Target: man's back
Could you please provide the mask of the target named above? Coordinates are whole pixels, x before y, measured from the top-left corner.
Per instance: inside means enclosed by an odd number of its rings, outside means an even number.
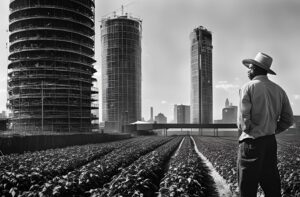
[[[281,132],[291,126],[293,122],[293,114],[286,94],[284,90],[279,86],[273,82],[268,79],[266,75],[259,75],[249,82],[243,86],[241,93],[241,101],[242,125],[244,128],[245,133],[241,135],[240,140],[247,138],[256,138],[268,135],[273,135],[278,128]]]

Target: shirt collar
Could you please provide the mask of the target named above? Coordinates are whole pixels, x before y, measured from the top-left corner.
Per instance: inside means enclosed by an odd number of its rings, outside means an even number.
[[[252,80],[268,80],[268,79],[267,75],[257,75],[259,76],[255,76]]]

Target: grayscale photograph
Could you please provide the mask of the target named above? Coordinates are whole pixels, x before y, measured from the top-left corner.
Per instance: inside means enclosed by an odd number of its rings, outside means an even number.
[[[300,197],[300,68],[299,63],[300,41],[300,0],[225,0],[221,1],[215,0],[0,0],[0,9],[0,197],[7,197]]]

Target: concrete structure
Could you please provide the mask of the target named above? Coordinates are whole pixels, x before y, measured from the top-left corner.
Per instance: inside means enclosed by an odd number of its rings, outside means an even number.
[[[158,123],[167,123],[167,117],[164,116],[164,114],[160,113],[156,116],[155,117],[155,122]]]
[[[210,133],[211,136],[219,136],[219,129],[230,129],[229,133],[231,134],[227,135],[228,136],[236,136],[238,132],[237,131],[237,125],[235,124],[167,124],[161,123],[163,124],[157,123],[150,124],[148,123],[141,123],[137,124],[134,124],[126,125],[126,129],[129,133],[133,133],[139,131],[158,131],[158,130],[162,131],[162,134],[167,136],[168,134],[168,129],[181,129],[180,133],[178,134],[183,134],[185,135],[194,132],[191,130],[195,129],[198,134],[198,135],[202,135],[206,133]],[[189,132],[185,131],[182,129],[191,129]],[[177,133],[173,131],[169,131],[169,133]],[[203,131],[202,133],[202,129],[205,130],[210,130],[205,132]],[[225,136],[224,131],[223,132],[223,136]]]
[[[212,33],[203,27],[201,26],[194,29],[190,35],[191,45],[191,122],[193,123],[208,124],[213,122],[213,93],[212,86],[213,88],[212,79],[212,48],[213,50],[212,41]]]
[[[105,131],[119,131],[123,130],[123,125],[129,124],[138,120],[141,120],[141,41],[142,23],[140,19],[131,17],[126,14],[119,16],[115,15],[111,17],[104,18],[101,23],[102,62],[102,100],[103,104],[102,113],[102,117],[105,124]]]
[[[94,0],[86,0],[82,1],[76,0],[51,1],[23,0],[10,0],[9,31],[9,53],[8,94],[8,107],[13,114],[11,120],[13,130],[18,131],[38,131],[81,132],[92,131],[92,121],[97,121],[98,117],[92,114],[92,110],[98,111],[97,97],[98,91],[93,84],[97,80],[92,76],[96,71],[93,65],[94,61],[94,11],[95,7]]]
[[[147,122],[153,122],[154,121],[153,114],[153,107],[150,107],[150,120]]]
[[[228,97],[225,102],[225,106],[222,110],[222,119],[220,120],[215,120],[214,123],[228,123],[237,124],[237,120],[238,108],[237,106],[233,106],[231,102],[230,104]]]
[[[174,123],[190,123],[190,106],[186,105],[174,105]]]
[[[229,106],[222,109],[222,123],[235,123],[236,125],[237,121],[237,115],[238,107],[236,106],[229,105]]]

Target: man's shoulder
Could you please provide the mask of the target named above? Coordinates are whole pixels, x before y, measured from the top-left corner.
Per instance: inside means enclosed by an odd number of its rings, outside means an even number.
[[[273,86],[273,88],[278,88],[276,89],[284,92],[285,92],[283,88],[281,86],[274,82],[270,80],[267,82],[271,85],[269,86]]]
[[[248,89],[252,86],[253,86],[258,82],[256,81],[252,80],[246,83],[242,86],[242,90],[244,90]]]

